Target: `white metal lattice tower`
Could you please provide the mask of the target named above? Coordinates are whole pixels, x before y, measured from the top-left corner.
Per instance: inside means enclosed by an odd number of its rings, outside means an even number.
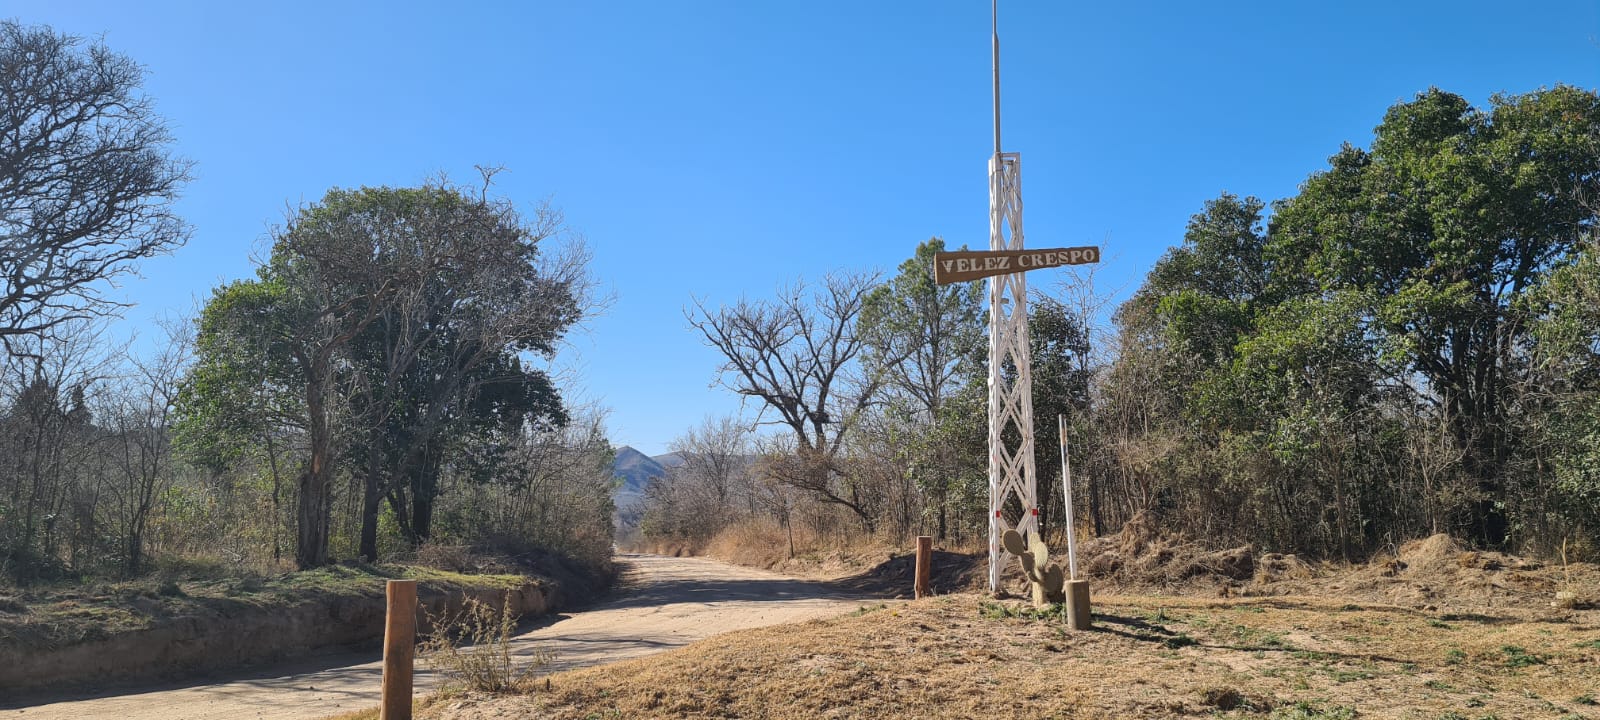
[[[1006,530],[1037,534],[1039,530],[1033,431],[1026,281],[1023,272],[993,276],[989,281],[988,473],[989,481],[989,591],[999,592],[1001,552],[1000,537]],[[1002,153],[1000,138],[999,44],[997,20],[997,0],[992,0],[992,47],[994,106],[994,154],[989,163],[990,250],[1020,250],[1024,248],[1019,153]],[[1008,503],[1019,515],[1014,525],[1006,513]]]
[[[991,592],[998,592],[1001,556],[1000,535],[1011,529],[1026,534],[1039,532],[1031,389],[1031,377],[1025,273],[1019,272],[990,278],[988,408],[990,559],[989,576]],[[1022,209],[1020,186],[1020,156],[1016,153],[998,153],[990,162],[990,250],[1023,250]],[[1006,512],[1008,503],[1020,515],[1013,525]]]

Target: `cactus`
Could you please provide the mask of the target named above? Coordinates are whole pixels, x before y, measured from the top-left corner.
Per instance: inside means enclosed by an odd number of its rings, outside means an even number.
[[[1053,603],[1065,603],[1065,573],[1061,565],[1050,563],[1048,548],[1035,532],[1030,542],[1025,542],[1022,535],[1014,530],[1007,530],[1002,537],[1002,544],[1006,551],[1018,557],[1024,573],[1031,585],[1034,603],[1038,608]]]

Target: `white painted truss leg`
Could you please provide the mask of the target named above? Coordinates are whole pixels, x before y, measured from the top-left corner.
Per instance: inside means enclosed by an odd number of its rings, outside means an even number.
[[[1039,533],[1031,394],[1031,376],[1026,284],[1023,272],[990,277],[988,442],[990,553],[989,582],[991,592],[998,592],[1001,560],[1000,535],[1012,528],[1025,535]],[[990,160],[990,250],[1019,250],[1024,248],[1019,153],[999,153]],[[1007,513],[1007,504],[1020,515],[1014,520]]]

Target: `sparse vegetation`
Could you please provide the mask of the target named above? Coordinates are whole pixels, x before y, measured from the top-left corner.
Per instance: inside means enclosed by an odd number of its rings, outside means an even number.
[[[1504,656],[1505,666],[1513,668],[1521,668],[1545,664],[1547,658],[1541,654],[1530,653],[1522,647],[1511,645],[1507,645],[1500,648]]]
[[[1291,705],[1276,710],[1269,716],[1271,720],[1354,720],[1357,716],[1355,709],[1350,707],[1307,701],[1298,701]]]
[[[541,650],[514,657],[508,641],[515,635],[518,617],[512,610],[507,597],[499,608],[470,598],[457,612],[427,613],[428,636],[418,646],[419,657],[430,666],[439,670],[445,679],[444,692],[461,691],[495,693],[532,690],[530,681],[534,673],[554,659],[553,654]]]
[[[895,612],[856,613],[800,625],[738,632],[666,654],[610,666],[550,675],[550,690],[474,704],[472,717],[527,716],[576,720],[594,715],[648,718],[682,716],[812,718],[842,707],[859,716],[971,718],[1002,701],[1018,716],[1096,718],[1216,716],[1269,720],[1405,717],[1553,717],[1589,706],[1574,700],[1565,712],[1544,699],[1591,695],[1600,673],[1578,648],[1550,649],[1547,663],[1508,672],[1503,647],[1531,647],[1548,625],[1534,613],[1459,620],[1461,660],[1449,666],[1437,632],[1428,632],[1428,617],[1397,608],[1368,608],[1355,617],[1337,611],[1339,604],[1299,597],[1228,600],[1181,597],[1100,597],[1093,632],[1064,632],[1060,614],[1017,600],[993,600],[965,593],[895,606]],[[1262,652],[1241,637],[1282,638],[1300,649]],[[1569,624],[1558,633],[1575,633],[1584,642],[1600,639],[1600,630]],[[423,712],[423,719],[455,717],[443,702]]]

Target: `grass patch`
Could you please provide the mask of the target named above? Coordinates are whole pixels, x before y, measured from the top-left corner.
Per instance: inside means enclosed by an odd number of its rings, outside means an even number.
[[[1336,682],[1345,683],[1371,679],[1377,676],[1373,672],[1362,669],[1334,669],[1330,671],[1330,675]]]
[[[1505,655],[1504,664],[1511,668],[1521,668],[1545,664],[1548,658],[1543,655],[1532,653],[1521,647],[1513,645],[1506,645],[1501,647],[1501,652]]]
[[[1354,708],[1338,705],[1301,701],[1286,707],[1277,708],[1270,716],[1271,720],[1354,720],[1357,716]]]
[[[1198,645],[1198,641],[1184,633],[1178,633],[1170,637],[1166,638],[1161,642],[1164,646],[1170,649],[1175,649]]]

